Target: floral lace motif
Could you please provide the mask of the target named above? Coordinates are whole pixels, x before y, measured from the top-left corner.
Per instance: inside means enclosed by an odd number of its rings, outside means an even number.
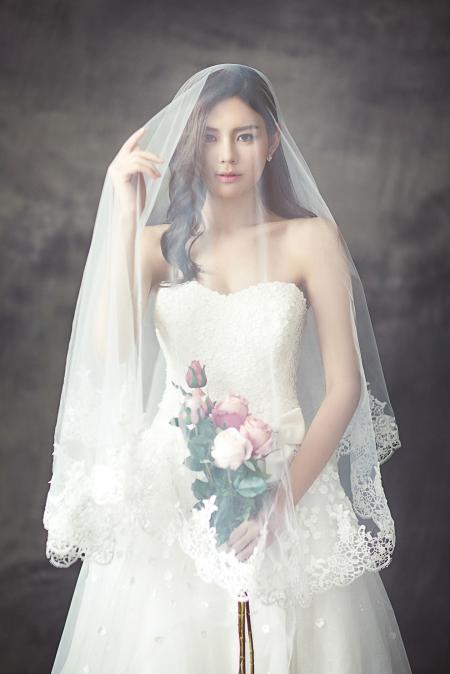
[[[210,513],[214,510],[213,497],[204,501],[205,508],[185,520],[180,528],[180,545],[195,561],[198,573],[206,580],[224,588],[237,599],[243,600],[246,594],[239,589],[245,587],[249,597],[254,597],[266,604],[308,606],[314,594],[326,591],[329,587],[346,585],[366,571],[378,571],[390,563],[395,544],[395,530],[392,518],[386,513],[383,529],[375,533],[358,521],[350,501],[341,486],[334,456],[296,507],[296,518],[288,535],[284,532],[277,537],[278,547],[264,550],[266,529],[262,531],[260,540],[252,555],[244,564],[239,563],[235,555],[215,546],[213,532],[209,525]]]
[[[158,424],[142,429],[142,422],[130,408],[132,397],[129,383],[122,382],[120,390],[114,395],[94,385],[90,370],[81,370],[73,376],[71,389],[67,393],[66,407],[58,440],[55,439],[53,472],[43,516],[43,523],[48,532],[46,554],[51,564],[57,567],[68,567],[78,559],[89,558],[101,564],[108,564],[114,558],[117,537],[130,528],[139,526],[161,544],[169,540],[172,522],[167,505],[167,499],[173,499],[170,456],[178,430],[166,423],[163,435],[157,433]],[[98,420],[106,414],[104,423]],[[158,453],[152,451],[157,445]]]
[[[387,461],[401,445],[398,426],[393,415],[386,414],[384,410],[387,403],[381,401],[373,395],[370,389],[370,382],[366,382],[367,389],[369,400],[370,414],[371,418],[370,433],[374,435],[378,459],[380,465]],[[355,415],[339,444],[337,452],[338,456],[342,456],[350,453],[351,445],[351,435],[356,422],[359,418]]]

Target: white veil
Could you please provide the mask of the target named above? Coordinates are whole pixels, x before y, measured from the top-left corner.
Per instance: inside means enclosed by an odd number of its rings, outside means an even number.
[[[48,535],[46,554],[53,566],[68,567],[80,558],[107,564],[114,558],[118,533],[138,526],[165,545],[179,544],[196,563],[199,574],[227,590],[241,602],[253,596],[258,601],[285,606],[306,605],[314,593],[349,583],[366,570],[379,570],[390,563],[395,543],[395,529],[382,485],[380,466],[400,445],[395,417],[389,398],[362,284],[341,232],[322,197],[299,148],[289,132],[272,85],[263,72],[238,64],[219,64],[201,70],[187,80],[168,104],[146,123],[139,147],[164,158],[158,182],[143,174],[145,191],[139,190],[133,227],[124,224],[110,173],[106,174],[75,312],[55,433],[53,471],[43,519]],[[306,320],[299,328],[294,307],[286,330],[298,329],[298,348],[294,361],[298,406],[281,416],[274,398],[270,423],[279,433],[279,460],[269,456],[264,464],[285,497],[269,547],[264,544],[275,506],[273,489],[256,502],[263,525],[260,544],[249,562],[240,562],[216,542],[210,525],[215,499],[205,499],[204,508],[194,510],[189,499],[191,481],[198,476],[186,468],[186,493],[173,503],[166,503],[161,490],[167,477],[166,468],[155,463],[147,451],[164,392],[171,389],[170,404],[175,400],[172,380],[187,388],[180,372],[166,371],[166,361],[155,327],[154,313],[158,287],[154,284],[148,297],[143,290],[142,269],[150,263],[144,254],[142,232],[148,227],[170,222],[165,258],[171,263],[173,284],[192,279],[192,267],[179,268],[185,249],[186,233],[198,234],[205,195],[198,152],[204,121],[213,104],[235,93],[248,102],[256,100],[269,132],[277,128],[281,140],[258,185],[258,193],[264,205],[282,204],[281,216],[292,219],[315,216],[324,233],[323,264],[326,269],[329,251],[341,260],[341,277],[333,280],[347,295],[348,318],[359,368],[359,401],[333,450],[332,461],[296,505],[288,473],[294,445],[301,445],[325,395],[326,379],[314,309],[308,301]],[[298,526],[299,517],[314,517],[314,505],[301,507],[333,479],[340,480],[350,509],[328,503],[326,515],[335,525],[335,537],[317,553],[307,547]],[[258,256],[259,279],[269,279],[265,256]],[[180,428],[173,427],[173,442],[184,443]]]

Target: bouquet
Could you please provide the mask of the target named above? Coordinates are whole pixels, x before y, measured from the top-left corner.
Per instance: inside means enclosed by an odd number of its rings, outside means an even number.
[[[207,383],[205,368],[198,360],[193,360],[188,368],[185,378],[189,391],[172,382],[185,396],[178,415],[168,422],[181,429],[189,453],[183,463],[190,470],[203,474],[192,482],[192,491],[197,501],[193,507],[198,510],[204,507],[203,500],[213,498],[216,507],[211,517],[210,526],[215,528],[218,546],[227,541],[232,531],[245,520],[257,514],[261,508],[264,496],[271,488],[269,481],[270,475],[265,472],[265,459],[273,450],[273,433],[271,427],[264,421],[250,412],[248,400],[239,394],[231,393],[219,401],[213,401],[204,389]]]

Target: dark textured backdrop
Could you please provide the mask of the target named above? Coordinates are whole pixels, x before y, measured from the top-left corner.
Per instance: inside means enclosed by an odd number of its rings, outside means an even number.
[[[397,525],[398,545],[393,563],[381,573],[393,604],[415,674],[436,674],[447,670],[447,598],[443,584],[447,523],[444,506],[448,475],[450,255],[449,114],[449,2],[424,0],[362,2],[305,0],[244,2],[120,1],[55,0],[36,3],[22,1],[1,3],[1,167],[1,326],[2,458],[0,592],[2,608],[0,636],[0,672],[7,674],[48,674],[52,664],[80,566],[58,571],[46,560],[42,514],[50,476],[53,432],[74,308],[106,167],[126,137],[166,104],[186,78],[203,67],[220,62],[242,62],[263,70],[274,84],[290,128],[311,167],[324,196],[343,231],[362,278],[404,447],[383,468],[384,482]]]

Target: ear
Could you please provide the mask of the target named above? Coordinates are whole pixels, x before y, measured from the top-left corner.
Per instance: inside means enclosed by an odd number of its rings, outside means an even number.
[[[272,156],[274,154],[280,143],[281,138],[280,133],[278,129],[276,129],[273,134],[269,145],[269,152]]]

